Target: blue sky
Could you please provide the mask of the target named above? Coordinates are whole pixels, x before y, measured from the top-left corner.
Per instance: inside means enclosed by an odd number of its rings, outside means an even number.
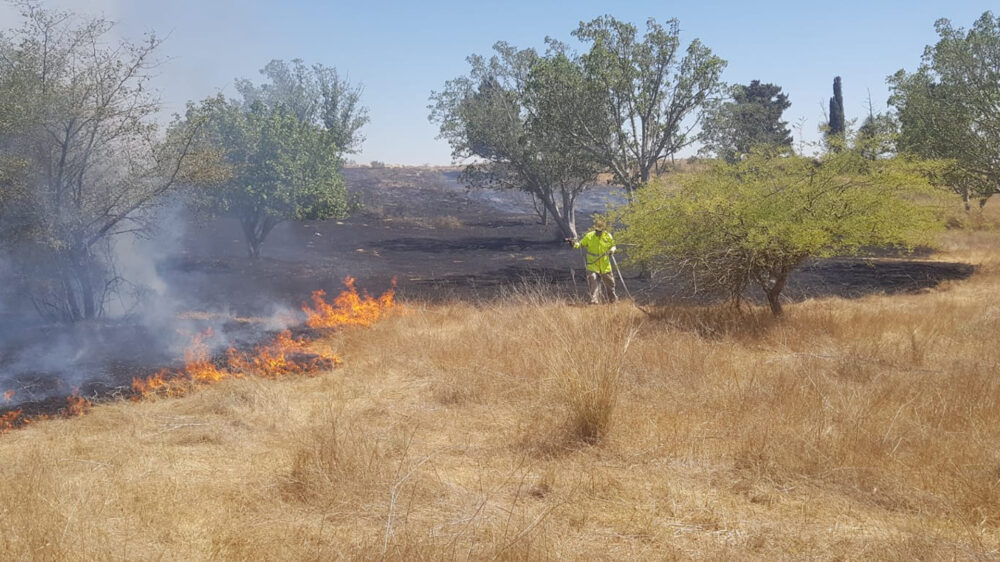
[[[407,164],[451,164],[450,149],[427,119],[428,96],[447,80],[467,72],[466,55],[488,53],[495,41],[503,40],[520,47],[543,47],[546,35],[573,43],[570,33],[580,22],[605,14],[643,26],[650,16],[661,22],[673,17],[680,20],[683,45],[696,37],[729,63],[723,79],[736,84],[756,79],[781,85],[793,104],[784,116],[792,126],[803,118],[806,140],[816,140],[835,74],[842,77],[848,118],[866,116],[869,90],[877,110],[884,108],[888,93],[884,77],[901,68],[914,70],[925,45],[935,42],[934,21],[944,17],[965,28],[990,7],[989,3],[958,0],[945,3],[857,1],[816,2],[614,2],[580,1],[569,3],[545,0],[496,2],[352,2],[309,0],[258,2],[233,0],[51,0],[46,4],[86,14],[102,14],[118,23],[116,34],[134,39],[151,30],[168,37],[161,54],[167,58],[155,83],[163,98],[165,115],[182,110],[187,100],[200,99],[220,91],[234,95],[234,77],[260,78],[257,71],[271,59],[301,59],[333,66],[364,87],[364,103],[370,108],[371,122],[364,130],[366,140],[355,160]],[[0,29],[16,24],[15,10],[0,5]]]

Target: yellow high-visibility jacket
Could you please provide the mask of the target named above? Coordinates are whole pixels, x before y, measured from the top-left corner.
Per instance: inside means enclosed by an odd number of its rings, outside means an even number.
[[[606,231],[602,232],[599,237],[595,231],[591,231],[586,234],[578,242],[574,243],[574,248],[579,248],[583,247],[586,251],[587,270],[602,274],[607,274],[612,272],[610,257],[610,252],[616,249],[612,235]]]

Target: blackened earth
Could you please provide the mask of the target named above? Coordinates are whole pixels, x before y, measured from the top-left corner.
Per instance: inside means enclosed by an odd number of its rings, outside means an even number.
[[[245,348],[273,333],[273,327],[256,319],[298,309],[318,288],[337,295],[346,276],[357,278],[357,286],[377,295],[395,284],[401,300],[438,302],[456,299],[483,302],[530,286],[576,302],[585,301],[583,257],[563,243],[554,226],[541,224],[530,197],[522,193],[467,189],[458,183],[458,170],[443,168],[348,168],[343,171],[349,190],[363,201],[364,210],[344,220],[287,222],[277,226],[264,244],[261,259],[249,260],[239,224],[232,219],[182,215],[169,234],[173,241],[154,268],[178,312],[186,313],[186,331],[214,327],[220,341]],[[165,366],[177,366],[186,334],[167,334],[173,327],[126,321],[92,323],[70,327],[39,324],[26,307],[17,307],[12,295],[2,295],[8,302],[0,323],[0,391],[15,390],[18,408],[50,410],[61,406],[72,388],[89,397],[124,395],[132,377],[145,375]],[[854,298],[876,293],[888,294],[926,290],[944,281],[967,278],[974,270],[969,264],[925,260],[925,255],[812,260],[793,274],[783,295],[790,302],[831,295]],[[682,282],[651,279],[624,268],[628,290],[638,302],[703,302],[712,296],[699,294]],[[581,234],[589,225],[591,215],[624,201],[619,190],[601,185],[584,194],[577,204]]]

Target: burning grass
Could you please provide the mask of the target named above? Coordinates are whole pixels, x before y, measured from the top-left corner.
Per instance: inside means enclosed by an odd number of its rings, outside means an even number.
[[[185,367],[179,370],[164,370],[147,377],[135,377],[132,384],[133,398],[137,400],[154,396],[181,396],[195,389],[230,378],[241,378],[248,375],[272,379],[287,375],[309,375],[334,368],[343,362],[337,355],[317,350],[306,337],[293,337],[290,330],[284,330],[268,343],[259,346],[251,353],[244,353],[230,347],[221,365],[212,359],[207,341],[213,333],[207,332],[197,335],[185,353]],[[327,331],[348,326],[370,326],[394,306],[394,291],[390,290],[376,299],[365,292],[359,295],[354,278],[348,277],[344,281],[345,289],[330,303],[326,301],[324,290],[315,291],[312,296],[312,306],[303,305],[307,325],[315,331]]]
[[[375,322],[388,310],[394,306],[394,290],[389,290],[376,299],[365,293],[359,294],[356,287],[354,278],[348,277],[344,281],[346,289],[329,304],[325,299],[325,292],[321,290],[315,291],[312,296],[312,306],[303,305],[302,309],[307,317],[306,324],[311,328],[319,330],[335,329],[345,326],[370,326]]]
[[[138,377],[133,380],[132,389],[135,399],[157,396],[181,396],[194,389],[230,378],[241,378],[248,375],[271,379],[286,375],[307,375],[335,368],[343,362],[334,354],[317,350],[306,337],[294,338],[288,329],[280,333],[271,341],[258,347],[251,353],[243,353],[231,347],[228,351],[223,365],[218,365],[212,359],[206,339],[212,337],[210,332],[197,335],[191,346],[185,353],[185,368],[178,370],[164,370],[148,377]],[[325,300],[325,292],[320,290],[312,294],[312,306],[303,305],[307,325],[314,330],[327,331],[348,326],[370,326],[394,306],[394,291],[390,290],[376,299],[365,293],[359,294],[353,278],[347,277],[344,281],[345,289],[330,303]]]
[[[334,354],[313,349],[310,341],[305,338],[294,338],[287,329],[279,334],[271,342],[258,346],[250,353],[242,353],[234,348],[229,348],[224,362],[220,367],[212,358],[205,340],[213,335],[210,331],[197,335],[192,344],[185,352],[185,368],[177,370],[162,370],[151,376],[134,378],[132,383],[133,399],[137,400],[157,396],[175,397],[184,395],[193,390],[231,378],[241,378],[249,375],[272,379],[287,375],[308,375],[335,368],[342,360]]]
[[[251,352],[242,352],[230,346],[224,357],[214,357],[210,343],[214,333],[210,330],[195,335],[184,353],[184,367],[179,369],[163,369],[149,376],[134,377],[131,386],[132,400],[136,401],[153,397],[178,397],[227,379],[238,379],[246,376],[273,379],[288,375],[311,375],[336,368],[343,362],[337,355],[314,344],[314,339],[319,335],[344,326],[369,326],[395,305],[392,290],[375,299],[366,293],[359,294],[352,277],[344,280],[345,290],[330,303],[326,302],[324,291],[317,291],[312,296],[313,306],[303,305],[308,325],[314,330],[310,336],[294,337],[289,329],[280,332],[269,342],[259,345]],[[0,413],[0,434],[24,427],[33,421],[48,419],[49,415],[26,416],[21,408]],[[90,410],[92,403],[75,392],[66,399],[66,405],[58,411],[57,416],[68,417],[82,416]],[[9,389],[1,395],[3,403],[9,403],[16,393]]]
[[[23,409],[9,410],[0,414],[0,435],[25,427],[32,422],[58,418],[70,418],[84,415],[90,411],[93,405],[91,401],[79,395],[78,390],[74,390],[72,394],[66,397],[64,405],[56,411],[55,415],[43,414],[32,416],[25,415]]]
[[[917,294],[816,300],[791,305],[780,321],[718,309],[663,308],[650,319],[626,305],[583,308],[529,290],[493,303],[433,305],[327,335],[346,360],[337,377],[288,377],[279,385],[254,377],[230,378],[181,399],[103,404],[83,419],[36,423],[1,440],[0,559],[164,558],[169,559],[761,559],[995,559],[1000,551],[1000,378],[1000,349],[986,336],[1000,331],[998,233],[949,233],[947,260],[960,255],[981,266],[971,278]]]

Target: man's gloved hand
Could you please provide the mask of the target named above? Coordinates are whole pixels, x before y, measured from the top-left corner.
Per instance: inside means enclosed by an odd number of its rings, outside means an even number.
[[[572,238],[566,237],[568,238],[564,238],[564,241],[568,244],[573,245],[577,242]]]
[[[614,246],[610,249],[609,253],[612,254],[612,255],[616,253],[616,251],[617,251],[615,246]]]

